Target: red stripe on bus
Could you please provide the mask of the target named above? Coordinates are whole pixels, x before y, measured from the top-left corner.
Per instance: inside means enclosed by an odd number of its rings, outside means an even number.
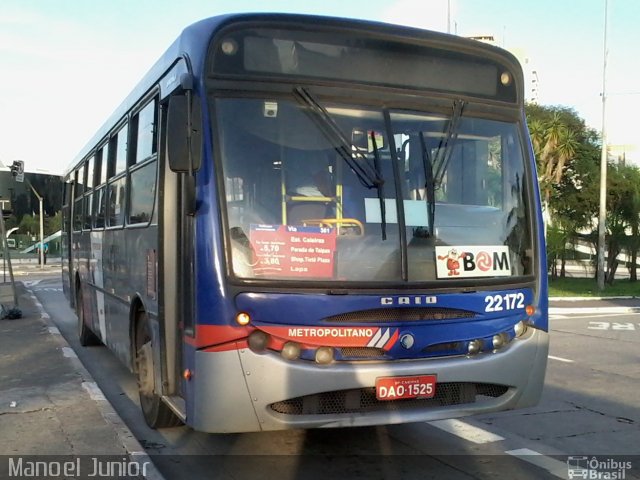
[[[388,351],[394,346],[397,341],[399,337],[399,331],[400,330],[396,329],[390,340],[387,342],[383,348],[383,350]]]
[[[196,328],[196,337],[184,337],[184,342],[196,348],[202,348],[225,344],[246,338],[254,328],[246,327],[225,326],[217,325],[198,325]]]
[[[211,352],[219,352],[232,351],[241,349],[248,348],[248,343],[245,339],[241,341],[233,342],[223,344],[208,348],[203,349],[202,351],[210,353]]]

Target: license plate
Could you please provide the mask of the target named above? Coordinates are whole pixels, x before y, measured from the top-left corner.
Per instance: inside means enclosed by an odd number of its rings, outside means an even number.
[[[381,401],[397,400],[402,399],[429,398],[435,396],[436,386],[436,375],[422,375],[420,376],[388,377],[383,377],[377,378],[375,383],[377,399]]]

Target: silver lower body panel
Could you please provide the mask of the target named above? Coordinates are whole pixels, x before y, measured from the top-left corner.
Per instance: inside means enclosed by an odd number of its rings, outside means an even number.
[[[549,333],[530,328],[523,337],[516,339],[500,351],[472,356],[390,361],[335,362],[329,365],[319,365],[306,361],[287,361],[274,351],[258,354],[248,349],[216,353],[196,352],[195,378],[197,382],[191,412],[187,411],[187,423],[197,430],[209,432],[245,432],[249,431],[360,426],[428,421],[533,406],[538,402],[544,381],[549,343]],[[371,397],[377,377],[422,375],[437,374],[436,393],[441,394],[439,398],[427,400],[396,400],[392,402],[378,401]]]

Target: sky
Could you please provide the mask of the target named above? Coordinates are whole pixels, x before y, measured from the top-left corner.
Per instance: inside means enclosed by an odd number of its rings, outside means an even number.
[[[203,18],[223,13],[261,11],[306,13],[366,19],[402,24],[466,36],[481,34],[494,35],[498,46],[523,53],[538,74],[539,82],[538,104],[572,107],[593,128],[600,131],[602,127],[603,51],[605,0],[324,0],[317,2],[282,0],[239,0],[229,1],[211,0],[2,0],[0,7],[0,162],[8,166],[15,160],[24,160],[26,171],[43,171],[60,174],[156,60],[187,25]],[[640,162],[640,132],[632,119],[640,104],[640,30],[636,25],[640,17],[640,3],[636,0],[609,0],[607,25],[606,126],[608,144],[625,145],[626,158]]]

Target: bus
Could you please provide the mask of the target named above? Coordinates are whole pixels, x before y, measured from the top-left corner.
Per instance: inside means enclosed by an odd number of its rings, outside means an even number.
[[[350,19],[288,14],[233,14],[206,19],[187,27],[77,156],[65,173],[62,277],[65,295],[76,312],[81,345],[105,344],[137,375],[142,415],[152,428],[184,424],[203,432],[241,432],[301,428],[363,426],[435,420],[533,406],[541,395],[548,353],[548,308],[543,227],[535,164],[524,113],[524,82],[521,67],[509,52],[476,41],[418,29]]]

